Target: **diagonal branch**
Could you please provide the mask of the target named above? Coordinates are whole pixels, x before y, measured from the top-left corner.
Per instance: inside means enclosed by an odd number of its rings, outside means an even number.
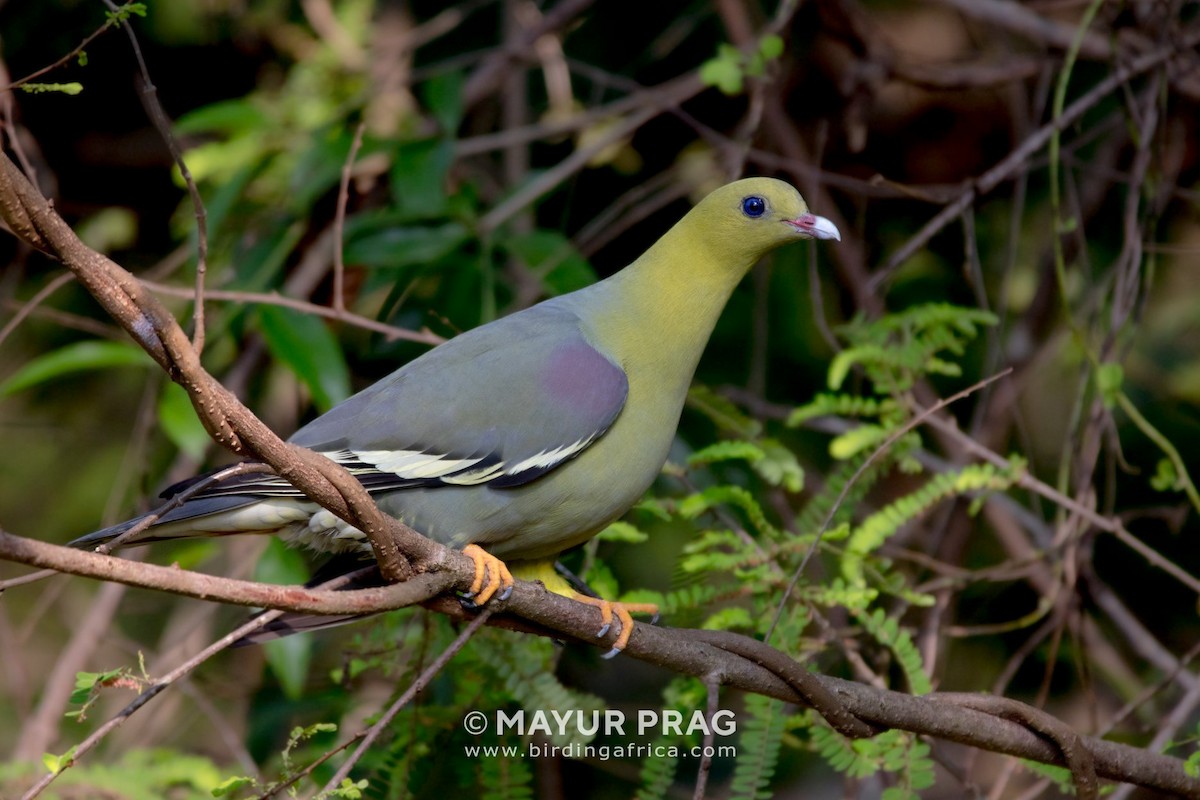
[[[202,367],[196,350],[171,314],[135,277],[106,257],[87,247],[7,156],[0,156],[0,214],[19,238],[60,260],[116,321],[146,350],[171,378],[185,388],[203,424],[215,441],[236,453],[263,461],[296,487],[342,519],[357,527],[368,537],[385,576],[393,580],[414,573],[414,567],[403,554],[415,560],[422,570],[435,569],[452,557],[449,550],[421,536],[398,521],[381,513],[359,482],[335,463],[307,449],[283,442]]]

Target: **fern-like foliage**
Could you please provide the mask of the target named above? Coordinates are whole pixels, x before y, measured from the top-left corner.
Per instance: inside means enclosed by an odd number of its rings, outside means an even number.
[[[868,614],[859,614],[858,618],[867,632],[877,641],[891,650],[905,676],[910,691],[916,695],[926,694],[932,691],[932,684],[923,663],[909,632],[901,627],[896,619],[886,615],[883,609],[876,609]]]
[[[910,389],[917,379],[925,375],[960,376],[961,367],[940,357],[941,352],[960,357],[964,353],[966,343],[977,335],[979,326],[997,324],[997,318],[988,311],[964,308],[944,303],[920,305],[870,321],[859,318],[839,328],[838,332],[851,344],[835,357],[829,369],[828,382],[831,389],[839,389],[853,368],[860,366],[882,396],[896,396]]]
[[[507,636],[500,632],[488,632],[493,635],[479,638],[478,652],[483,661],[511,698],[529,713],[539,712],[547,713],[552,709],[564,714],[581,713],[589,717],[604,706],[597,697],[567,687],[558,680],[553,671],[554,645],[549,640]],[[556,728],[549,737],[552,743],[561,747],[586,744],[592,739],[569,725],[560,729]]]
[[[673,525],[690,525],[694,534],[684,547],[676,569],[676,588],[656,596],[669,616],[699,613],[702,626],[770,636],[772,644],[801,659],[828,647],[820,629],[811,630],[813,620],[837,609],[858,623],[855,632],[864,653],[877,654],[882,675],[893,665],[911,693],[931,692],[931,681],[901,614],[906,607],[930,605],[932,598],[913,589],[909,575],[879,553],[891,538],[949,498],[979,499],[1010,488],[1019,477],[1020,462],[1006,473],[988,464],[970,464],[931,475],[870,513],[860,511],[871,492],[896,472],[915,474],[923,471],[915,456],[923,445],[919,431],[905,429],[912,413],[908,390],[921,378],[961,374],[957,360],[981,326],[996,322],[989,313],[939,304],[913,308],[872,321],[856,320],[839,329],[847,345],[830,367],[828,384],[834,391],[820,394],[788,415],[788,427],[806,426],[816,418],[834,416],[853,424],[828,440],[832,463],[821,471],[821,486],[806,497],[789,500],[800,509],[792,519],[780,518],[781,489],[792,493],[797,485],[763,470],[765,463],[784,465],[783,474],[803,475],[798,455],[731,404],[708,390],[693,391],[691,406],[708,415],[726,438],[696,451],[669,473],[688,478],[687,485],[700,487],[671,502],[657,501],[654,512]],[[811,715],[797,715],[790,724],[775,701],[750,696],[739,718],[740,747],[729,791],[736,798],[768,798],[780,751],[789,727],[808,732],[812,748],[837,769],[858,779],[884,773],[888,800],[912,797],[934,779],[927,746],[908,734],[887,733],[864,742],[848,742]],[[661,798],[681,765],[643,763],[641,798]],[[834,576],[816,584],[802,578],[784,595],[801,563],[815,554],[832,562]],[[843,388],[852,370],[866,379],[855,393]]]
[[[529,758],[521,754],[515,756],[507,755],[501,751],[497,756],[480,759],[480,776],[479,787],[490,800],[529,800],[534,796],[533,787],[533,775]]]
[[[787,716],[784,711],[784,704],[780,701],[750,694],[746,700],[746,709],[739,723],[740,740],[737,761],[731,782],[732,800],[770,800],[774,795],[769,789],[771,779],[776,769]]]
[[[698,735],[679,734],[670,730],[662,730],[650,743],[650,754],[643,760],[639,774],[640,787],[635,795],[636,800],[662,800],[668,796],[682,762],[680,755],[684,746],[698,744]],[[662,708],[689,714],[705,705],[706,691],[701,682],[689,677],[676,677],[664,688]]]
[[[636,800],[665,800],[674,782],[679,760],[675,757],[662,757],[650,756],[643,760],[639,773],[640,787],[634,796]],[[667,748],[672,742],[669,737],[659,736],[651,746],[655,748]],[[656,752],[665,752],[660,749]]]
[[[934,784],[934,768],[929,746],[909,733],[895,730],[884,732],[870,739],[850,741],[821,724],[812,724],[809,728],[810,745],[832,768],[854,779],[865,779],[884,772],[894,783],[883,791],[880,797],[889,800],[917,800],[919,791]],[[805,716],[810,723],[812,714]]]
[[[869,517],[853,529],[846,546],[841,569],[847,580],[856,583],[863,583],[863,557],[879,548],[905,524],[932,508],[937,502],[948,497],[967,495],[980,491],[1002,491],[1011,485],[1013,478],[1001,472],[991,464],[976,464],[936,475],[921,487],[895,501]]]
[[[788,417],[786,424],[790,427],[797,427],[812,419],[823,416],[834,416],[850,418],[876,418],[893,423],[901,417],[900,407],[891,397],[880,398],[840,393],[819,393],[808,403],[795,408]]]

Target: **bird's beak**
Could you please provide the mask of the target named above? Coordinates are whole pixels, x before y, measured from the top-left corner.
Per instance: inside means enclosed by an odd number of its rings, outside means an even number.
[[[806,213],[793,220],[784,220],[800,232],[813,238],[825,240],[830,239],[840,241],[840,233],[836,226],[828,219],[810,213]]]

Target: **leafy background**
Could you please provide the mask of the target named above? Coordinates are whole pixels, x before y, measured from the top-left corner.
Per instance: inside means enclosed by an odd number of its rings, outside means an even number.
[[[566,558],[601,592],[659,599],[667,623],[754,632],[822,671],[909,689],[989,690],[1043,705],[1081,730],[1192,753],[1196,590],[1019,481],[1027,474],[1123,524],[1167,561],[1196,574],[1196,505],[1186,490],[1200,424],[1200,300],[1195,67],[1151,72],[1104,96],[1063,133],[1058,151],[1032,146],[1005,181],[990,187],[893,270],[884,266],[929,219],[1052,118],[1056,88],[1068,105],[1114,71],[1119,47],[1166,46],[1197,17],[1195,3],[1028,4],[1026,10],[1071,35],[1092,10],[1091,31],[1112,47],[1064,67],[1064,47],[981,19],[986,3],[773,3],[267,2],[152,1],[134,23],[145,60],[207,207],[209,290],[207,321],[205,364],[278,431],[285,433],[444,337],[604,276],[627,264],[708,189],[740,174],[777,174],[801,185],[815,211],[838,219],[845,241],[779,251],[740,286],[708,347],[672,460],[648,500],[598,542]],[[0,342],[0,522],[10,531],[59,543],[150,506],[159,488],[229,458],[206,440],[185,399],[72,282],[55,287],[56,267],[5,237],[0,299],[11,327]],[[180,797],[260,794],[356,731],[454,638],[453,624],[410,610],[355,627],[224,653],[140,714],[53,786],[52,796]],[[704,708],[704,687],[631,661],[488,630],[474,639],[353,774],[367,797],[431,796],[449,790],[517,797],[689,797],[696,759],[464,758],[467,709]],[[62,577],[6,591],[0,604],[1,795],[8,796],[125,702],[146,671],[159,675],[241,620],[240,611]],[[170,156],[142,110],[129,40],[111,29],[46,80],[83,89],[12,94],[14,132],[42,187],[88,242],[164,290],[183,319],[195,266],[196,220]],[[964,796],[1056,796],[1062,776],[894,733],[850,745],[792,706],[726,692],[721,702],[739,713],[738,758],[717,758],[708,796]],[[105,22],[101,4],[10,2],[0,7],[5,69],[15,79],[55,61]],[[275,582],[303,581],[312,564],[277,543],[226,540],[155,547],[134,557]],[[1011,364],[1015,372],[948,409],[972,440],[1009,460],[991,467],[942,430],[907,431],[868,465],[867,457],[921,408]],[[261,296],[274,293],[331,307],[339,180],[355,151],[342,243],[346,309],[363,318],[333,321]],[[824,528],[817,556],[785,603],[784,586]],[[324,763],[297,785],[309,797],[333,769]],[[675,81],[677,106],[642,90]],[[549,18],[549,34],[531,44],[521,36]]]

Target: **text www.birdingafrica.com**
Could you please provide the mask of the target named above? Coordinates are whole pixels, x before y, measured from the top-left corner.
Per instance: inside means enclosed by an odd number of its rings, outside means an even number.
[[[511,712],[500,710],[494,711],[494,720],[482,711],[471,711],[464,717],[463,726],[472,735],[484,734],[490,727],[497,735],[537,736],[573,740],[561,745],[542,740],[510,745],[473,744],[464,746],[464,754],[470,758],[486,757],[561,757],[577,759],[690,758],[730,758],[736,756],[736,746],[723,744],[691,744],[655,742],[604,744],[585,742],[595,736],[615,737],[631,735],[650,738],[657,737],[730,736],[736,733],[736,720],[731,710],[720,710],[711,717],[698,710],[689,715],[675,710],[643,709],[630,719],[618,709],[555,711],[536,710],[528,713],[524,709]]]
[[[469,758],[558,757],[576,759],[590,759],[604,761],[612,759],[673,758],[735,758],[738,750],[735,745],[684,746],[653,744],[600,745],[577,743],[560,745],[530,742],[524,745],[464,745],[464,753]]]

